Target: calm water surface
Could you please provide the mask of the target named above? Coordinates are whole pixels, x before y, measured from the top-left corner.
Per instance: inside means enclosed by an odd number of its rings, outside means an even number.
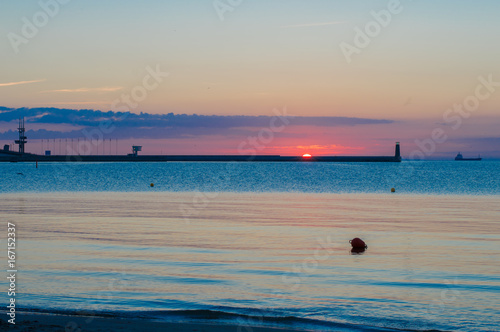
[[[161,164],[109,164],[59,165],[66,170],[65,176],[54,175],[46,169],[57,165],[0,165],[6,180],[1,183],[0,206],[2,221],[17,224],[19,305],[26,309],[70,312],[81,310],[169,319],[173,317],[235,319],[244,327],[249,316],[268,324],[308,326],[312,329],[347,331],[388,329],[459,331],[498,331],[500,326],[500,203],[497,163],[487,162],[467,166],[448,163],[417,163],[409,165],[317,164],[286,164],[184,164],[189,170],[182,170],[183,163]],[[348,240],[359,235],[370,246],[364,254],[352,255]],[[415,175],[392,177],[399,172],[397,167],[405,167]],[[398,189],[396,194],[385,194],[390,186]],[[2,291],[0,301],[6,304],[7,296]],[[0,286],[5,289],[8,284],[2,280]]]
[[[302,192],[325,193],[385,193],[393,187],[402,193],[429,194],[469,194],[500,195],[500,161],[464,162],[442,162],[362,163],[205,163],[201,162],[135,163],[40,163],[37,170],[34,163],[0,163],[0,169],[3,179],[0,183],[0,192],[53,191],[150,191],[150,182],[155,184],[154,191],[216,191],[245,192]]]

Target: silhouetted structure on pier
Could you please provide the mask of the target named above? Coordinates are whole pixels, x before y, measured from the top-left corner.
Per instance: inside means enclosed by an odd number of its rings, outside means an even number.
[[[24,117],[23,117],[19,119],[19,125],[18,129],[19,135],[19,139],[17,140],[15,140],[15,144],[18,144],[19,146],[19,152],[20,154],[24,154],[25,152],[25,145],[27,142],[27,138],[25,135]]]

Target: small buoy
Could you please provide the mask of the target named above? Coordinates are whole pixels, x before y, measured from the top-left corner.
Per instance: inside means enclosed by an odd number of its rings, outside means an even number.
[[[349,241],[354,249],[367,249],[367,246],[365,242],[359,238],[355,238]]]
[[[154,187],[154,183],[152,183],[151,182],[150,187]]]
[[[391,188],[391,192],[394,193],[396,191],[395,188]]]
[[[364,253],[365,252],[365,248],[352,248],[351,250],[351,254],[356,255],[360,255]]]

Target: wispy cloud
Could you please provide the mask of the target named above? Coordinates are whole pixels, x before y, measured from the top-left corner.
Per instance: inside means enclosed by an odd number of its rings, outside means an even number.
[[[51,90],[41,91],[41,93],[71,93],[92,92],[112,92],[117,91],[123,89],[123,87],[101,87],[99,88],[86,88],[66,89],[61,89]]]
[[[315,23],[311,23],[292,25],[282,26],[279,28],[292,28],[305,27],[324,26],[341,24],[348,23],[345,21],[335,21],[333,22],[327,22]]]
[[[102,105],[109,104],[109,101],[77,101],[73,102],[56,102],[46,103],[42,105]]]
[[[46,79],[42,79],[40,80],[22,81],[15,82],[1,83],[0,82],[0,87],[11,86],[26,84],[28,84],[40,82],[46,81]]]

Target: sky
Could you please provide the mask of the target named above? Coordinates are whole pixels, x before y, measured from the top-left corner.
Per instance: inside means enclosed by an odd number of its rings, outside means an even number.
[[[94,1],[74,0],[0,1],[0,53],[3,64],[0,68],[0,132],[0,144],[11,144],[15,138],[16,118],[24,114],[28,131],[27,151],[37,153],[56,147],[44,144],[41,139],[85,139],[85,132],[98,131],[94,140],[119,140],[117,152],[126,153],[132,144],[144,145],[143,154],[238,154],[249,149],[260,154],[299,155],[305,153],[316,155],[386,155],[394,153],[394,142],[401,141],[403,157],[421,159],[452,159],[460,150],[465,156],[481,154],[484,158],[500,158],[500,45],[498,41],[500,1],[418,1],[262,0]],[[284,109],[292,117],[282,126],[277,124]],[[78,110],[96,110],[85,115],[86,123],[80,122]],[[102,121],[113,121],[113,130],[102,130]],[[122,118],[127,113],[140,116]]]

